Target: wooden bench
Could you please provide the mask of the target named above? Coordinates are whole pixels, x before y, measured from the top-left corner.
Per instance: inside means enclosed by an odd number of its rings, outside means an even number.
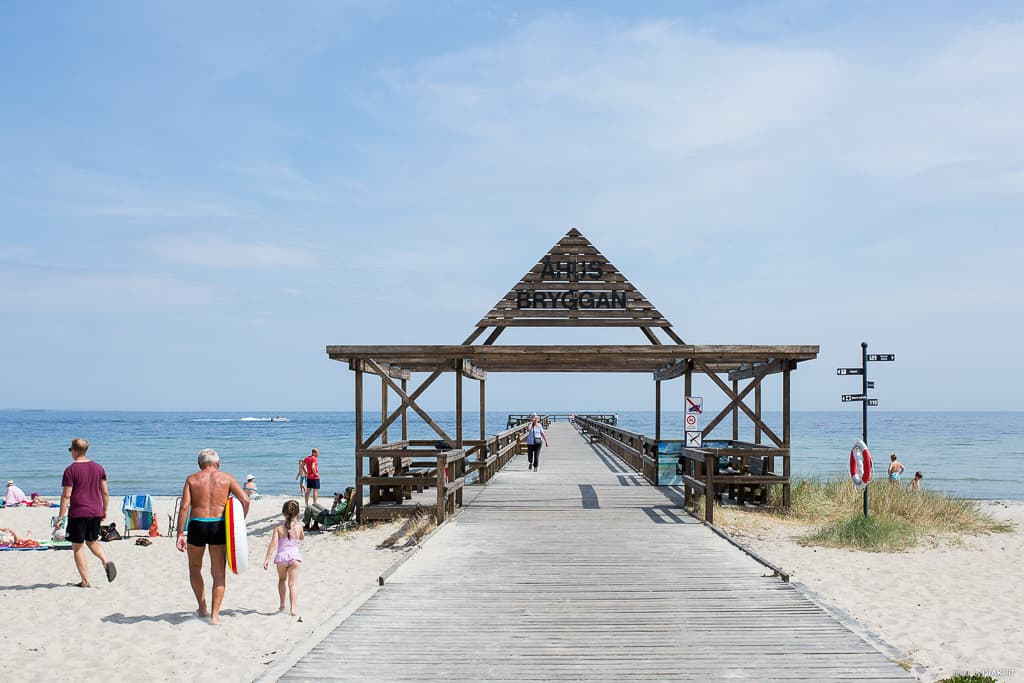
[[[425,477],[436,478],[437,472],[437,467],[411,467],[407,469],[407,474],[414,477]],[[430,485],[417,484],[413,484],[412,488],[415,492],[422,493]]]
[[[756,484],[745,484],[737,483],[728,485],[728,496],[742,505],[755,500],[761,504],[766,504],[768,489],[766,485],[760,483]],[[767,457],[746,458],[744,462],[739,463],[739,472],[736,476],[741,482],[744,475],[761,476],[768,474],[768,466],[769,458]]]

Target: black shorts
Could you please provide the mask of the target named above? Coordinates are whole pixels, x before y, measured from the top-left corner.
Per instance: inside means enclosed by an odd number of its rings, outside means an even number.
[[[220,545],[226,545],[226,535],[225,524],[223,519],[215,521],[203,521],[194,519],[189,521],[187,533],[187,544],[200,547]]]
[[[66,535],[66,539],[72,543],[79,544],[86,542],[93,542],[99,539],[100,524],[103,518],[99,517],[83,517],[81,518],[69,518],[67,524]]]
[[[320,483],[320,478],[307,478],[306,483],[307,488],[313,490],[318,490],[321,488]]]

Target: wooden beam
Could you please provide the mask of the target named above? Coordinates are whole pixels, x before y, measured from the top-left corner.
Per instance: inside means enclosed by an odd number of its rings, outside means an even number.
[[[480,412],[479,427],[480,440],[486,440],[486,421],[485,396],[486,392],[485,387],[485,381],[481,380],[479,384],[479,408]]]
[[[732,416],[732,438],[734,441],[739,440],[739,426],[738,422],[739,414],[738,409],[734,401],[733,405]],[[738,380],[732,380],[732,389],[733,395],[738,395],[739,389],[739,384]]]
[[[378,365],[386,370],[388,375],[393,378],[407,380],[411,377],[411,371],[392,364],[382,362]],[[368,367],[364,360],[355,359],[348,362],[350,370],[359,370],[365,372],[375,372]]]
[[[356,369],[355,374],[355,397],[354,401],[355,413],[355,446],[357,451],[363,447],[363,371]],[[363,496],[363,486],[356,486],[355,497],[357,516],[357,522],[362,522]],[[357,483],[363,475],[362,456],[356,455],[355,462],[355,476]]]
[[[661,441],[661,382],[656,380],[655,385],[655,441]]]
[[[456,405],[456,440],[455,447],[460,449],[463,448],[463,373],[458,371],[455,375]],[[466,362],[460,358],[457,362],[460,366]]]
[[[506,327],[495,327],[491,333],[483,343],[483,345],[488,346],[492,345],[503,332]]]
[[[381,376],[381,424],[383,424],[388,415],[388,387],[383,376]],[[388,429],[386,427],[381,437],[382,444],[387,444],[389,439]]]
[[[646,327],[639,327],[643,333],[649,340],[653,345],[661,345],[661,341],[654,335],[650,328]]]
[[[714,372],[706,372],[707,376],[713,380],[731,401],[708,426],[703,429],[703,435],[708,436],[732,408],[734,404],[744,411],[753,422],[760,425],[762,429],[777,446],[782,446],[782,440],[760,419],[750,409],[742,400],[753,387],[756,380],[752,382],[739,394],[734,393]],[[697,367],[701,366],[703,362],[696,362]]]
[[[762,434],[760,424],[762,420],[762,405],[761,380],[757,380],[754,391],[755,393],[755,413],[758,418],[754,425],[754,442],[757,444],[761,444]]]
[[[382,425],[364,442],[357,446],[361,448],[367,448],[380,436],[382,432],[402,414],[409,406],[403,398],[402,406],[394,411]],[[437,378],[441,376],[449,364],[445,363],[442,367],[434,371],[413,393],[410,398],[414,400],[420,396]],[[400,391],[399,396],[407,397],[405,391]]]
[[[479,337],[483,332],[484,328],[477,327],[467,338],[463,343],[463,345],[469,345]]]
[[[399,386],[383,373],[380,373],[382,377],[395,392],[402,398],[403,402],[408,404],[443,440],[450,444],[452,440],[442,428],[431,418],[429,414],[418,405],[415,400],[403,392]],[[369,363],[376,365],[376,362],[371,359]],[[369,447],[368,443],[363,447]]]
[[[728,374],[728,379],[734,381],[754,378],[757,373],[757,369],[764,367],[768,367],[768,371],[762,375],[762,377],[768,374],[782,372],[783,368],[782,362],[778,360],[773,360],[767,363],[763,363],[755,362],[737,369],[730,370]]]
[[[676,344],[681,345],[685,345],[685,342],[672,330],[671,325],[667,327],[662,329]]]
[[[471,361],[467,359],[460,359],[453,364],[454,368],[459,370],[462,375],[474,380],[481,381],[486,379],[487,373],[478,367]]]
[[[653,377],[655,381],[664,381],[674,379],[685,374],[690,371],[689,360],[685,358],[681,358],[675,360],[669,365],[654,372]]]
[[[404,442],[408,440],[408,430],[407,407],[403,404],[401,411],[401,438]],[[401,387],[403,392],[407,392],[408,383],[408,379],[401,379]]]

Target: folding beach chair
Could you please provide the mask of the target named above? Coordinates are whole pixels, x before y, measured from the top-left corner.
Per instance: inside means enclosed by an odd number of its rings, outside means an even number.
[[[124,538],[129,538],[131,530],[143,530],[148,532],[154,521],[151,495],[127,495],[123,497],[122,510],[124,517]]]

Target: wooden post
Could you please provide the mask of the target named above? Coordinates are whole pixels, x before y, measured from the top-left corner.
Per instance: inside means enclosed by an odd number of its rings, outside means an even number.
[[[762,418],[762,410],[761,381],[757,380],[755,387],[755,413],[758,419],[755,423],[754,428],[754,440],[756,444],[761,444],[762,434],[760,422]]]
[[[785,479],[783,486],[783,506],[789,509],[791,492],[789,480],[791,474],[790,441],[790,415],[791,411],[790,402],[791,372],[792,362],[783,360],[784,365],[783,376],[783,446],[787,451],[783,458],[783,475]]]
[[[357,507],[357,523],[362,523],[363,501],[363,488],[361,481],[363,474],[363,459],[359,452],[363,447],[363,374],[362,370],[355,370],[355,447],[356,451],[355,460],[355,499]]]
[[[463,366],[463,360],[459,358],[456,362],[456,373],[455,377],[456,387],[456,441],[455,448],[463,449],[463,374],[462,370]]]
[[[661,381],[656,379],[655,386],[655,441],[661,441]]]
[[[739,430],[738,419],[739,411],[738,406],[734,406],[732,413],[732,439],[735,441],[739,439]],[[733,394],[736,395],[739,393],[739,380],[732,380],[732,386]]]
[[[706,473],[705,480],[705,520],[710,523],[713,523],[714,517],[714,508],[715,492],[714,475],[717,464],[717,448],[715,453],[705,454],[704,460]]]
[[[401,416],[401,438],[403,441],[408,440],[407,405],[403,404]],[[408,380],[402,378],[401,383],[401,387],[404,394],[408,395]]]
[[[381,380],[381,424],[384,424],[388,416],[388,387],[382,375]],[[388,428],[386,426],[380,439],[382,439],[381,444],[388,444],[389,438]]]
[[[687,360],[684,378],[684,397],[692,396],[692,379],[693,363]],[[685,405],[684,407],[684,416],[685,414]],[[685,404],[685,397],[684,402]]]
[[[440,451],[436,458],[437,476],[437,499],[436,520],[438,525],[444,522],[445,516],[447,485],[445,471],[445,467],[447,458],[446,451]]]
[[[486,421],[485,398],[485,380],[479,380],[480,402],[480,415],[479,434],[481,440],[486,440]]]

